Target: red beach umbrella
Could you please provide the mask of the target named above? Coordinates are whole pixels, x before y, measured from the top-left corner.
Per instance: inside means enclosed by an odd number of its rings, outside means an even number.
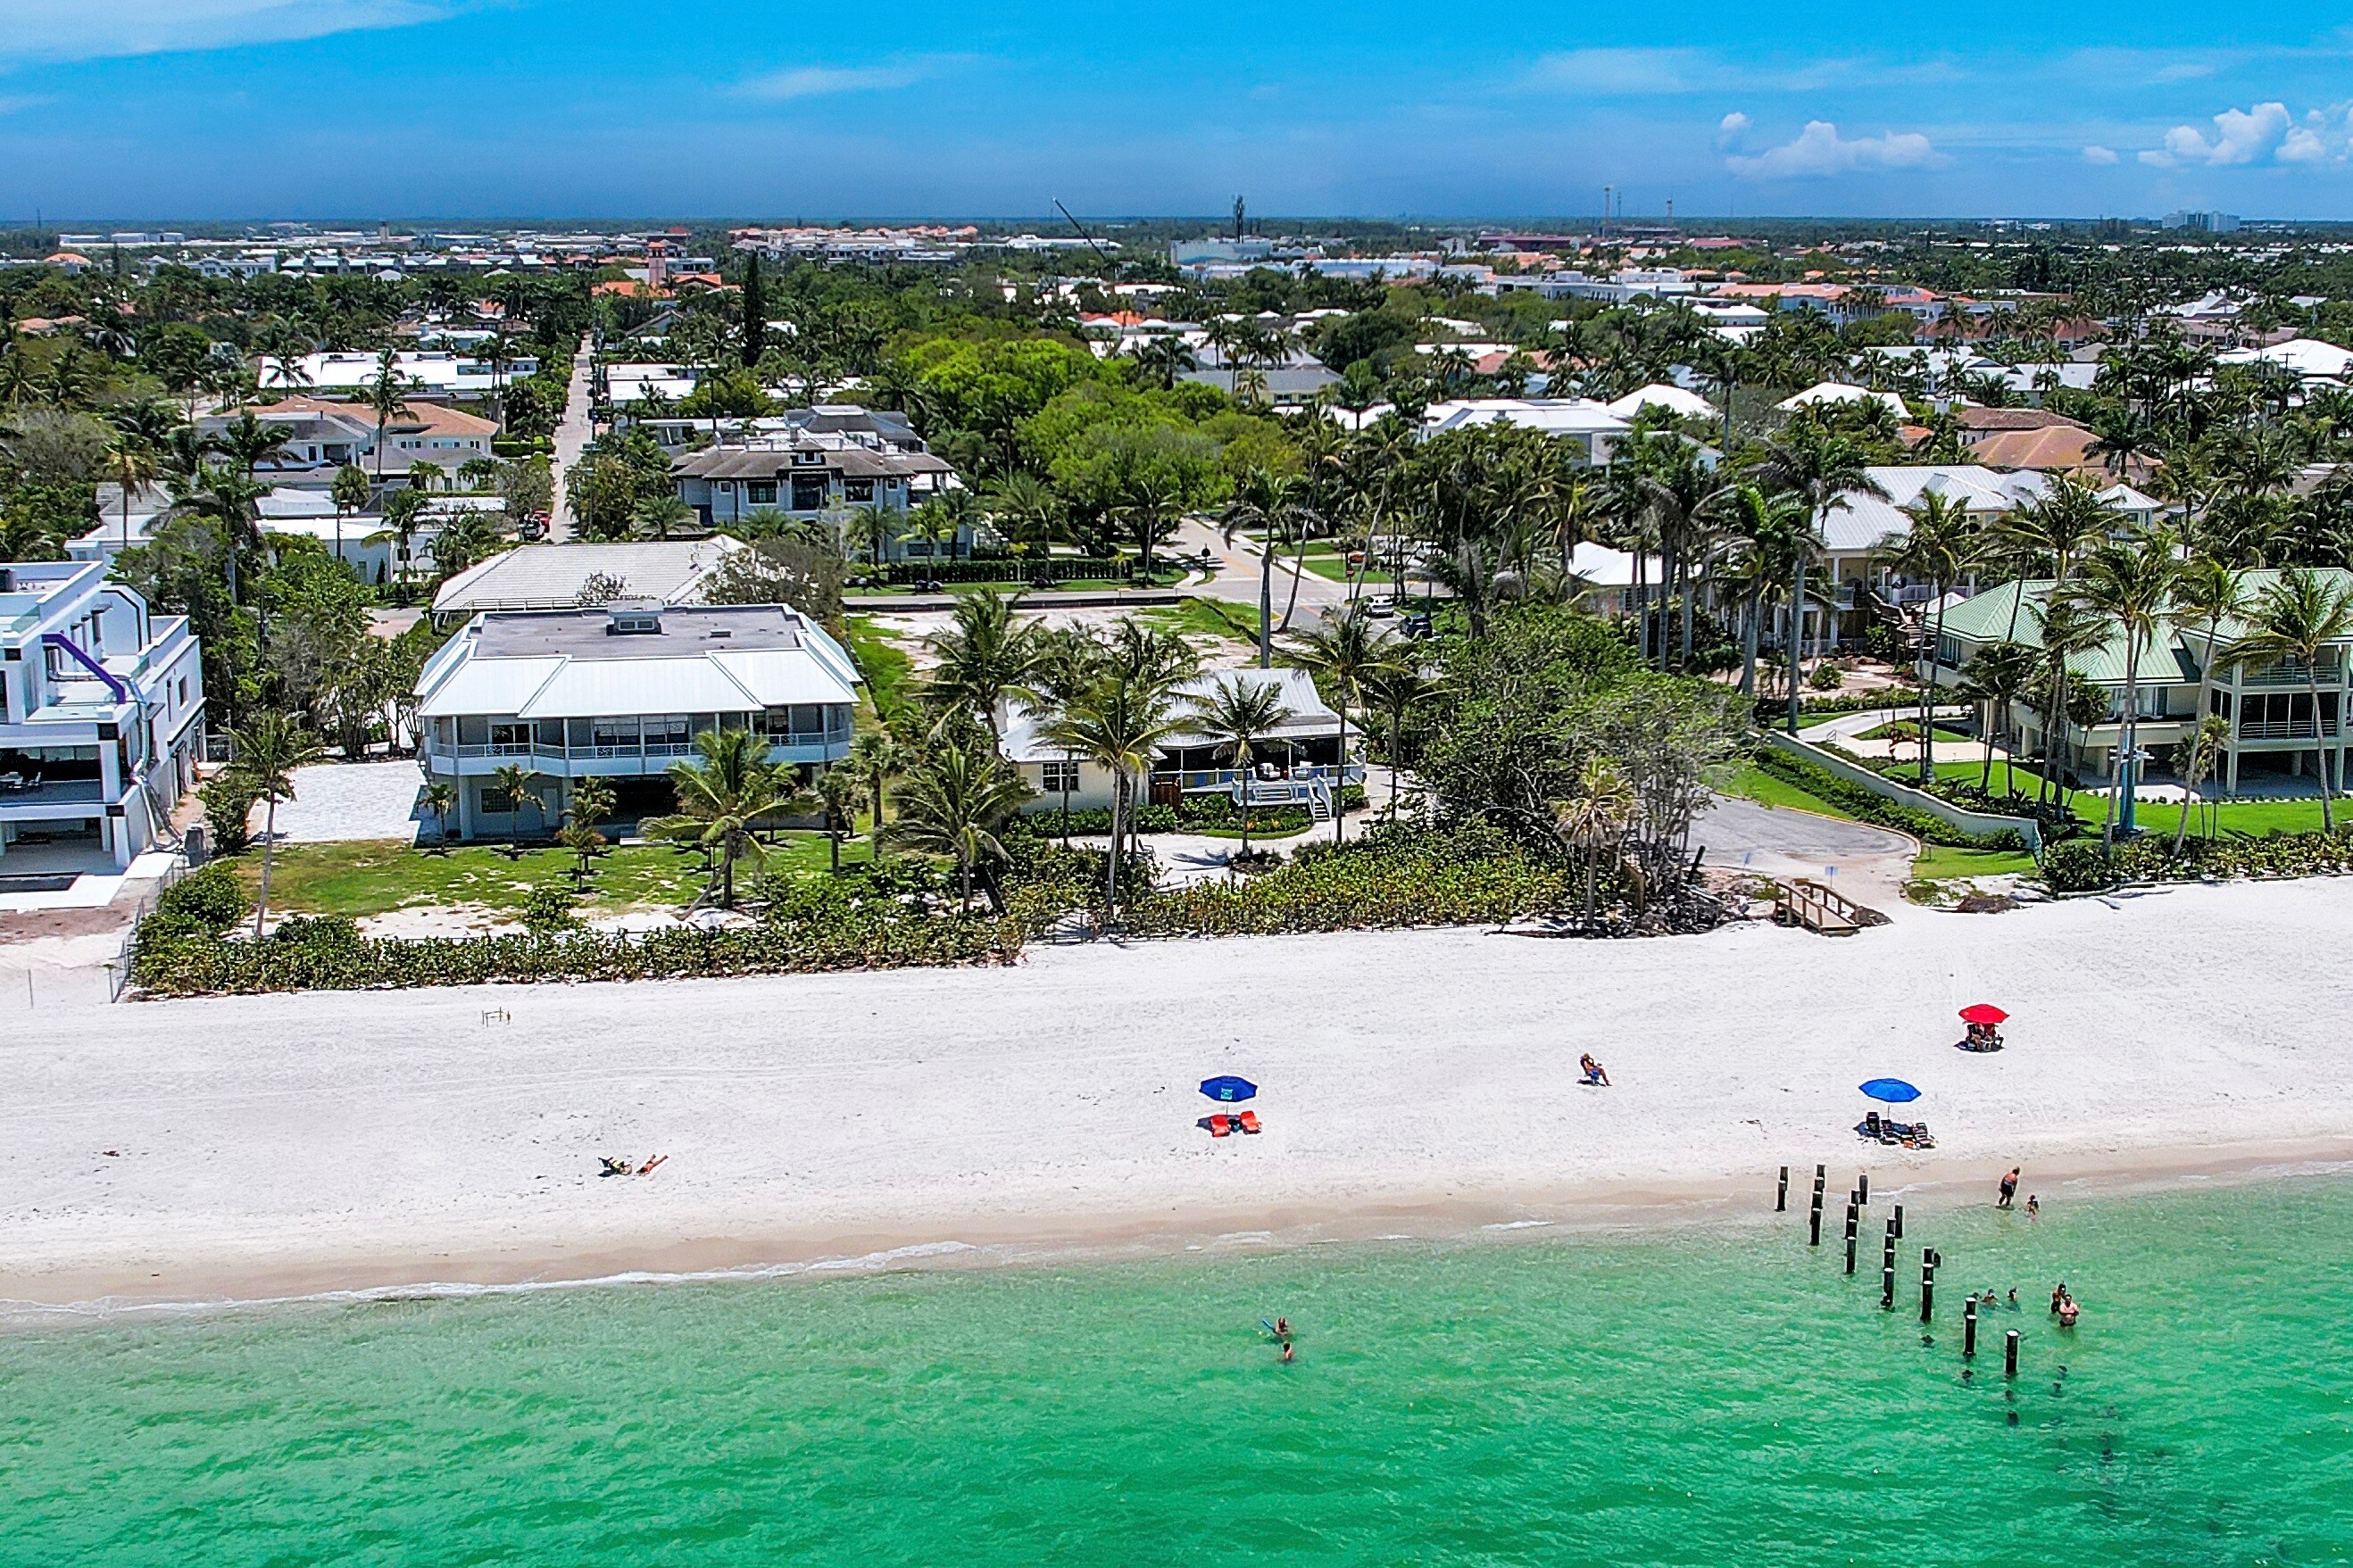
[[[1960,1010],[1959,1016],[1964,1022],[1974,1025],[1995,1026],[2006,1021],[2008,1015],[2002,1010],[1989,1004],[1979,1003]]]

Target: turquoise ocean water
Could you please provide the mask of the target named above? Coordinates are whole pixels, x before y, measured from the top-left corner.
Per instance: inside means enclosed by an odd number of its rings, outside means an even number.
[[[2299,1564],[2353,1561],[2353,1188],[2332,1180],[2062,1205],[2034,1223],[1982,1210],[1910,1217],[1895,1313],[1878,1310],[1878,1199],[1853,1280],[1831,1241],[1810,1255],[1794,1223],[1766,1231],[1389,1244],[1139,1263],[621,1288],[261,1310],[0,1335],[0,1562],[9,1564],[1159,1563],[1190,1560],[1327,1564]],[[2016,1284],[2026,1309],[1987,1318],[1973,1378],[1959,1359],[1962,1297]],[[1918,1246],[1943,1252],[1933,1345],[1916,1322]],[[1258,1321],[1284,1312],[1301,1332],[1298,1363],[1279,1367]],[[2048,1290],[2063,1277],[2087,1308],[2072,1338],[2047,1317]],[[2001,1378],[2001,1331],[2023,1331],[2021,1377]]]

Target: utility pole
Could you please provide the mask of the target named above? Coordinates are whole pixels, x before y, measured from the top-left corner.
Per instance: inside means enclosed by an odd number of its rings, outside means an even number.
[[[1606,238],[1609,231],[1610,212],[1615,187],[1605,184],[1600,226],[1601,237]]]

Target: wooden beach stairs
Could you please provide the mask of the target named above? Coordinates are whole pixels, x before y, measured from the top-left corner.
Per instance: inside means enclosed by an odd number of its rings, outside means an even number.
[[[1827,936],[1852,935],[1862,928],[1888,924],[1888,915],[1862,905],[1825,885],[1801,878],[1776,883],[1775,921],[1777,924],[1799,926]]]

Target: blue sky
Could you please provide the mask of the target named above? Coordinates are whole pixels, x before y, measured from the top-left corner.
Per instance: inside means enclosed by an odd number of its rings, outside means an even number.
[[[808,6],[665,0],[0,0],[0,216],[492,216],[1032,215],[1058,197],[1089,214],[1215,213],[1243,191],[1256,211],[1286,214],[1496,216],[1593,213],[1605,182],[1621,189],[1629,215],[1820,215],[2092,216],[2213,206],[2253,216],[2353,218],[2353,34],[2342,7],[1992,1],[1958,10],[1816,4],[1447,7],[1424,4],[932,4]]]

